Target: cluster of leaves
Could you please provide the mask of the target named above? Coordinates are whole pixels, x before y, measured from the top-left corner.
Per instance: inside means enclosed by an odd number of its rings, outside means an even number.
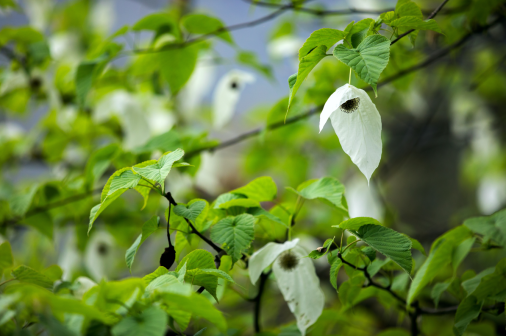
[[[26,183],[26,188],[15,187],[8,178],[0,184],[0,234],[10,239],[0,245],[0,334],[36,334],[42,330],[53,335],[136,335],[161,336],[167,332],[221,335],[242,334],[245,313],[239,295],[254,303],[254,332],[260,332],[261,299],[267,281],[276,280],[284,301],[274,294],[263,308],[287,306],[297,321],[279,324],[272,309],[268,320],[277,322],[258,335],[375,334],[377,327],[360,331],[349,326],[377,320],[360,310],[365,300],[372,298],[398,313],[400,326],[405,324],[404,317],[410,315],[412,335],[417,335],[420,316],[449,314],[454,335],[463,335],[479,316],[503,315],[506,298],[506,259],[478,273],[470,269],[461,274],[464,259],[473,251],[495,251],[506,247],[506,209],[486,217],[470,218],[435,240],[427,254],[419,241],[390,228],[392,217],[381,223],[369,217],[350,218],[344,187],[335,177],[306,180],[315,172],[310,162],[323,163],[338,152],[335,137],[315,138],[305,125],[291,125],[273,135],[269,130],[280,125],[290,109],[300,111],[302,105],[322,106],[333,91],[337,79],[354,83],[377,93],[382,72],[390,76],[412,65],[418,50],[407,52],[408,46],[395,50],[390,46],[406,36],[413,48],[421,29],[443,34],[436,20],[425,19],[419,6],[411,0],[399,0],[394,10],[346,25],[343,31],[327,27],[312,32],[298,52],[298,72],[288,78],[289,95],[267,110],[266,127],[258,132],[264,141],[256,142],[245,156],[247,174],[258,176],[260,171],[269,171],[269,176],[259,177],[244,186],[214,197],[184,190],[188,203],[175,203],[177,180],[194,179],[201,166],[200,152],[220,148],[200,127],[198,133],[185,130],[186,113],[175,113],[179,127],[153,135],[131,120],[126,124],[128,107],[104,103],[111,94],[138,95],[147,102],[159,101],[167,114],[177,111],[181,94],[194,74],[201,55],[215,53],[212,38],[217,38],[235,50],[234,63],[250,68],[269,79],[273,79],[271,68],[259,62],[255,53],[239,49],[231,33],[220,19],[206,14],[187,13],[176,6],[150,15],[105,37],[90,31],[82,13],[89,15],[89,1],[73,1],[56,8],[53,32],[71,31],[81,36],[78,45],[86,48],[77,59],[58,58],[46,33],[31,26],[1,28],[0,49],[9,59],[9,67],[0,68],[0,108],[15,116],[24,115],[36,105],[49,105],[49,112],[35,130],[26,136],[0,136],[0,163],[4,168],[28,158],[65,170],[64,177]],[[83,254],[92,249],[106,255],[108,246],[92,246],[87,237],[110,231],[124,254],[117,263],[103,257],[105,269],[121,269],[114,282],[97,275],[98,284],[88,278],[99,262],[69,278],[58,264],[47,267],[47,260],[60,259],[53,244],[69,223],[74,225],[71,243]],[[473,0],[466,15],[469,25],[484,24],[501,2],[496,0],[484,4]],[[350,163],[337,153],[339,163],[323,175],[344,176]],[[453,40],[462,33],[463,15],[447,24]],[[151,37],[145,44],[125,46],[121,41],[142,33]],[[170,252],[159,268],[140,268],[149,253],[149,264]],[[296,188],[287,187],[285,192],[279,192],[275,180],[289,181],[291,185],[307,180]],[[303,242],[307,235],[329,237],[317,250],[315,241]],[[273,36],[281,36],[296,25],[282,22]],[[33,229],[28,231],[20,249],[18,223]],[[0,0],[0,9],[19,9],[13,0]],[[382,335],[408,335],[406,329],[386,329]],[[168,249],[158,248],[157,237],[166,232]],[[98,112],[118,108],[123,110],[102,119]],[[340,303],[324,301],[334,294],[325,287],[336,289]],[[393,83],[397,89],[405,89],[412,77]],[[312,83],[303,98],[300,93],[304,80]],[[320,282],[321,271],[330,273],[329,284]],[[121,68],[117,59],[129,56],[133,60]],[[315,261],[325,255],[328,259],[324,269]],[[89,197],[101,191],[99,204]],[[297,9],[299,4],[292,3],[280,9]],[[141,106],[140,110],[149,114],[152,105]]]

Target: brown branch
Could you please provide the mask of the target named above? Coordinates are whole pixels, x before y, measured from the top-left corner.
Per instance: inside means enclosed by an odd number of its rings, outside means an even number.
[[[449,0],[444,0],[426,19],[428,20],[434,18],[441,10],[446,4]],[[392,45],[399,41],[399,40],[405,36],[406,36],[415,31],[417,29],[412,29],[398,36],[395,40],[391,42],[391,46]]]

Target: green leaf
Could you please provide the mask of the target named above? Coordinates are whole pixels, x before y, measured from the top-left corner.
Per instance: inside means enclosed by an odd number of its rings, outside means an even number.
[[[168,318],[166,313],[160,308],[155,306],[151,306],[144,310],[140,313],[132,316],[128,315],[125,317],[111,329],[111,334],[115,336],[136,336],[140,335],[147,336],[163,336],[167,328]]]
[[[312,70],[326,55],[327,48],[324,44],[315,48],[307,55],[300,60],[297,74],[297,78],[295,83],[291,89],[289,100],[288,108],[285,117],[285,121],[292,102],[298,90],[302,83]]]
[[[181,22],[183,27],[190,33],[195,34],[215,34],[216,36],[233,45],[234,44],[233,39],[229,32],[224,28],[222,21],[217,18],[202,14],[188,14],[182,18]]]
[[[363,41],[367,34],[370,26],[374,23],[373,19],[368,18],[359,21],[356,23],[352,22],[346,27],[344,32],[345,36],[344,38],[351,47],[355,48]]]
[[[29,217],[25,218],[22,223],[34,228],[42,234],[52,241],[53,239],[54,224],[50,214],[49,213],[41,212]]]
[[[90,220],[88,229],[87,234],[89,235],[90,232],[93,227],[93,224],[100,214],[113,202],[127,190],[125,189],[121,189],[108,196],[99,204],[93,207],[90,212]]]
[[[412,248],[417,250],[421,252],[425,257],[426,255],[426,253],[424,248],[419,241],[413,238],[409,237],[407,237],[411,240],[412,244]]]
[[[491,267],[484,270],[472,278],[462,282],[461,286],[467,292],[468,296],[472,294],[480,284],[481,280],[486,276],[494,273],[495,271],[495,267]]]
[[[502,246],[506,246],[506,208],[489,216],[477,217],[471,218],[464,221],[464,225],[474,232],[482,235],[488,240],[492,240],[496,242]]]
[[[54,282],[54,281],[61,280],[63,274],[63,270],[57,265],[51,265],[42,271],[41,273],[50,279],[50,280]]]
[[[359,46],[355,49],[348,49],[343,45],[337,45],[333,52],[334,56],[342,62],[353,69],[360,78],[372,86],[377,97],[377,83],[382,72],[388,64],[390,52],[390,40],[382,35],[372,35],[365,38]]]
[[[396,28],[407,30],[413,29],[420,30],[430,30],[435,31],[442,34],[442,31],[435,20],[430,19],[428,20],[424,20],[420,18],[413,16],[405,16],[398,19],[394,20],[390,22],[390,26]]]
[[[165,267],[161,266],[159,266],[155,271],[147,275],[142,278],[145,281],[146,285],[147,285],[153,281],[153,280],[162,275],[169,273],[169,272]]]
[[[198,269],[189,270],[186,274],[191,277],[198,275],[205,274],[214,276],[228,281],[234,283],[234,280],[225,272],[218,269],[206,269],[196,268]]]
[[[260,207],[260,205],[258,201],[250,199],[242,198],[238,198],[240,199],[233,199],[229,201],[220,204],[219,207],[221,209],[228,209],[232,207],[254,208]]]
[[[332,227],[337,227],[342,229],[353,230],[357,230],[361,227],[365,225],[373,224],[374,225],[382,225],[380,222],[373,218],[367,217],[356,217],[344,221],[342,222],[338,225]]]
[[[373,224],[369,224],[360,227],[357,231],[350,231],[357,237],[376,250],[389,258],[397,264],[410,275],[412,266],[411,248],[412,244],[408,237],[389,228]]]
[[[311,180],[304,183],[298,186],[297,190],[287,187],[287,189],[299,195],[305,199],[311,200],[319,198],[327,201],[338,209],[343,210],[347,215],[348,211],[345,205],[343,204],[345,188],[338,180],[332,177],[326,177],[316,180]]]
[[[76,93],[77,101],[80,106],[84,106],[88,93],[92,87],[93,82],[94,78],[98,75],[98,71],[102,68],[98,66],[99,64],[99,60],[93,60],[91,61],[85,61],[80,63],[76,71],[75,80]]]
[[[242,214],[235,217],[227,217],[221,220],[212,228],[211,235],[211,239],[218,244],[232,257],[233,263],[237,262],[241,257],[242,252],[249,247],[254,238],[254,226],[256,219],[252,215],[246,214]]]
[[[226,332],[227,328],[227,323],[221,312],[215,308],[213,304],[205,297],[196,293],[190,292],[190,296],[183,295],[179,293],[174,293],[170,292],[161,294],[169,308],[190,313],[195,316],[203,318],[214,324],[221,332]]]
[[[333,241],[333,239],[327,239],[324,243],[322,247],[322,249],[318,250],[319,249],[311,251],[308,256],[309,257],[313,259],[318,259],[322,257],[327,254]]]
[[[162,186],[162,190],[163,192],[165,178],[167,177],[171,169],[174,162],[177,161],[183,157],[184,153],[183,149],[177,149],[177,150],[170,152],[164,154],[156,163],[149,165],[145,167],[138,167],[134,166],[133,169],[134,171],[143,177],[154,181],[158,183]]]
[[[146,286],[145,292],[149,295],[156,291],[163,291],[167,289],[167,287],[173,286],[181,284],[181,282],[172,274],[168,273],[160,276],[151,281],[147,287]]]
[[[236,56],[237,62],[241,64],[249,67],[257,71],[264,76],[269,79],[273,80],[274,78],[272,72],[272,68],[268,65],[261,63],[258,58],[256,53],[247,51],[239,51]]]
[[[248,213],[260,219],[274,222],[281,225],[286,228],[290,227],[278,217],[273,214],[272,213],[267,211],[260,207],[252,207],[247,210],[247,214]]]
[[[473,296],[480,300],[484,300],[490,298],[506,290],[506,258],[499,261],[495,268],[494,273],[483,276],[479,284],[474,291],[469,294]]]
[[[143,30],[147,30],[158,31],[161,27],[165,26],[166,27],[173,28],[175,25],[174,21],[168,13],[158,12],[159,13],[154,13],[146,16],[141,19],[133,25],[132,30],[137,31]]]
[[[456,272],[458,267],[471,250],[472,247],[476,239],[476,237],[470,237],[459,244],[453,251],[452,260],[452,264],[454,272]]]
[[[277,187],[275,183],[271,177],[263,176],[265,177],[260,177],[252,181],[245,186],[234,190],[230,191],[230,193],[237,194],[241,194],[245,196],[250,199],[255,200],[259,202],[269,201],[273,201],[276,197],[277,193]]]
[[[195,44],[184,48],[180,48],[163,50],[163,46],[158,56],[161,72],[165,80],[168,82],[172,95],[176,95],[187,82],[191,76],[196,66],[198,55],[198,48]]]
[[[184,205],[180,204],[174,207],[174,213],[180,216],[188,219],[192,221],[193,222],[195,222],[197,218],[202,212],[206,206],[206,202],[202,201],[198,201],[191,204],[187,207]]]
[[[131,272],[132,265],[134,261],[135,256],[140,246],[147,238],[159,228],[159,224],[160,218],[157,216],[153,216],[152,218],[143,224],[142,228],[142,232],[135,241],[132,245],[126,252],[125,258],[127,266]]]
[[[13,196],[9,200],[9,205],[11,209],[13,214],[17,216],[24,216],[28,210],[38,189],[38,185],[33,185],[28,191],[22,194]]]
[[[338,290],[337,283],[337,278],[340,267],[341,269],[342,263],[341,259],[337,258],[336,258],[332,264],[331,266],[330,273],[330,282],[336,291]]]
[[[216,292],[218,281],[216,276],[207,274],[198,274],[189,275],[192,273],[189,271],[196,269],[216,269],[213,256],[209,251],[198,249],[193,251],[184,257],[178,265],[175,272],[179,272],[186,263],[186,271],[185,282],[193,285],[202,286],[218,301],[216,296]]]
[[[115,157],[119,150],[119,146],[116,144],[110,144],[106,146],[99,149],[92,153],[92,154],[87,162],[85,172],[87,188],[92,189],[94,184],[103,174],[109,166],[111,162]]]
[[[184,279],[186,275],[186,263],[179,269],[178,273],[177,271],[178,276],[177,278],[180,283],[184,283]]]
[[[320,46],[326,46],[325,52],[331,47],[338,42],[344,38],[345,34],[344,32],[339,30],[328,28],[323,28],[312,32],[310,36],[308,37],[299,51],[299,60],[301,60],[317,47]]]
[[[471,233],[465,226],[461,226],[449,231],[435,241],[427,258],[418,270],[412,282],[408,293],[407,304],[411,304],[424,287],[432,281],[439,273],[447,268],[451,264],[452,260],[453,250],[463,241],[471,237]]]
[[[9,242],[5,241],[4,243],[0,244],[0,278],[1,278],[5,270],[9,269],[9,268],[13,267],[13,258],[11,246]]]
[[[119,174],[113,176],[107,195],[108,196],[119,190],[124,189],[131,189],[136,187],[141,179],[141,175],[135,173],[131,168],[127,169],[122,169]]]
[[[443,283],[438,283],[435,285],[434,286],[431,293],[431,298],[433,299],[436,309],[438,306],[439,300],[443,292],[449,287],[450,283],[451,282],[441,282]]]
[[[459,336],[462,335],[467,328],[470,322],[479,316],[483,303],[478,301],[474,296],[470,296],[465,299],[460,303],[455,316],[454,334]]]
[[[27,266],[21,265],[12,271],[12,276],[16,278],[18,281],[22,282],[35,284],[44,288],[51,290],[53,287],[53,282],[47,277],[41,273]]]

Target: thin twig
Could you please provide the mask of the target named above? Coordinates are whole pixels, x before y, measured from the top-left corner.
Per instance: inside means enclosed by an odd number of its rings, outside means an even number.
[[[187,218],[185,218],[185,220],[192,230],[192,233],[194,233],[198,236],[203,240],[217,252],[219,253],[223,251],[220,247],[215,244],[210,240],[199,232]],[[170,192],[167,192],[164,196],[172,205],[176,206],[178,205],[177,203],[172,196]]]
[[[345,9],[331,10],[318,9],[299,6],[295,6],[290,10],[297,12],[303,12],[311,15],[320,16],[337,16],[341,15],[362,14],[373,14],[377,15],[381,14],[385,12],[394,11],[396,8],[387,8],[382,10],[349,8]],[[283,6],[282,4],[278,4],[267,2],[248,0],[242,0],[253,5],[261,6],[262,7],[279,8]],[[462,6],[445,10],[439,13],[447,15],[450,14],[459,13],[466,9]],[[432,10],[422,10],[422,13],[427,14],[432,13]]]
[[[441,10],[446,4],[449,0],[444,0],[426,19],[428,20],[434,18]],[[400,35],[394,40],[392,41],[390,45],[392,45],[399,41],[399,40],[405,36],[406,36],[415,31],[417,29],[412,29]]]

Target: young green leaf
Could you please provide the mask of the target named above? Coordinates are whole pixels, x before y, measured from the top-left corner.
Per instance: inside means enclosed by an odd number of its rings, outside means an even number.
[[[218,37],[222,39],[232,45],[235,44],[231,35],[224,27],[222,21],[217,18],[202,14],[188,14],[183,17],[181,21],[182,25],[189,33],[196,34],[214,34]]]
[[[178,265],[176,272],[180,271],[185,264],[186,267],[185,283],[202,286],[218,301],[216,296],[216,292],[218,281],[216,276],[207,274],[191,274],[191,271],[195,269],[216,269],[213,255],[208,251],[197,249],[185,256]]]
[[[344,204],[344,195],[345,187],[338,180],[332,177],[325,177],[320,179],[307,181],[298,186],[297,190],[288,186],[286,189],[295,193],[308,200],[318,199],[322,199],[329,202],[335,207],[343,211],[347,214],[348,210]]]
[[[273,201],[276,197],[277,193],[277,187],[275,183],[271,177],[263,176],[265,177],[260,177],[252,181],[245,186],[234,190],[230,191],[230,193],[243,195],[250,199],[255,200],[259,202],[269,201]]]
[[[411,304],[425,286],[431,281],[443,270],[451,264],[452,260],[453,249],[463,241],[471,237],[471,233],[465,226],[460,226],[439,237],[433,244],[431,250],[427,258],[418,270],[410,286],[406,303]]]
[[[164,188],[164,182],[170,171],[174,162],[177,161],[183,157],[184,153],[183,149],[178,149],[171,152],[166,153],[161,157],[160,157],[156,163],[143,167],[134,166],[133,169],[138,174],[147,179],[152,180],[158,183],[162,186],[162,192]]]
[[[455,316],[455,322],[453,330],[455,335],[460,336],[464,333],[468,326],[471,321],[478,317],[481,311],[483,305],[483,301],[479,301],[473,296],[469,296],[460,303]]]
[[[435,20],[429,19],[431,20],[424,20],[420,18],[413,16],[405,16],[390,22],[390,26],[400,29],[407,30],[413,29],[420,30],[432,30],[442,34],[442,30],[441,29]]]
[[[361,227],[365,225],[373,224],[376,225],[382,225],[380,222],[373,218],[367,217],[356,217],[344,221],[339,224],[340,225],[332,226],[338,228],[350,230],[357,230]]]
[[[496,242],[502,246],[506,246],[506,208],[489,216],[477,217],[471,218],[464,221],[464,225],[474,232],[483,235],[485,239],[492,240]]]
[[[168,318],[166,313],[160,308],[155,306],[151,306],[134,316],[127,315],[111,329],[111,334],[114,336],[132,336],[136,335],[155,336],[163,336],[167,327]]]
[[[13,258],[11,246],[9,242],[5,241],[4,243],[0,244],[0,277],[3,275],[4,271],[12,267],[13,267]]]
[[[388,64],[390,52],[390,40],[382,35],[372,35],[365,38],[356,49],[348,49],[343,45],[337,45],[333,52],[334,56],[342,62],[353,69],[360,78],[372,86],[377,97],[377,83],[381,73]]]
[[[389,228],[383,226],[371,224],[361,226],[357,231],[351,231],[355,236],[376,250],[389,258],[397,264],[410,275],[412,268],[412,263],[411,248],[412,244],[408,237]]]
[[[195,222],[197,218],[202,212],[206,206],[206,202],[202,201],[196,201],[187,207],[184,205],[180,204],[174,207],[174,213],[190,220],[193,222]]]
[[[310,36],[308,37],[299,51],[299,60],[301,60],[306,56],[314,49],[319,46],[326,46],[325,52],[331,47],[338,42],[344,38],[345,34],[344,32],[339,30],[328,28],[323,28],[312,32]]]
[[[195,68],[198,57],[198,46],[192,45],[184,48],[180,48],[163,50],[163,46],[157,55],[162,75],[169,85],[172,95],[177,94],[190,78]]]
[[[300,86],[305,79],[309,74],[314,67],[326,56],[327,47],[324,45],[320,45],[312,50],[309,54],[305,56],[300,60],[297,74],[297,78],[294,85],[291,89],[289,100],[288,108],[285,117],[285,121],[292,102]]]
[[[36,284],[37,285],[50,290],[53,288],[53,281],[41,273],[27,266],[21,265],[12,271],[12,276],[17,280],[21,282]]]
[[[125,258],[127,266],[131,272],[132,265],[134,261],[135,256],[140,246],[148,237],[158,229],[159,225],[160,218],[157,216],[153,216],[152,218],[143,224],[142,228],[142,232],[135,241],[132,245],[126,252]]]
[[[219,221],[211,230],[211,239],[218,244],[231,256],[234,263],[238,261],[241,257],[241,253],[249,247],[254,238],[254,226],[256,219],[252,215],[246,214],[242,214],[235,217],[227,217]]]

